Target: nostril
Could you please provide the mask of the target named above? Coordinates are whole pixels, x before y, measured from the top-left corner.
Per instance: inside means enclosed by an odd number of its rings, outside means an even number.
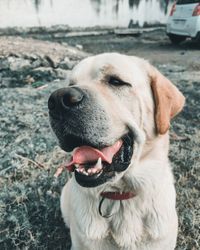
[[[68,92],[63,95],[62,99],[62,103],[64,107],[70,107],[76,105],[81,102],[83,98],[83,94],[80,92],[76,90],[74,91],[75,90]]]
[[[54,98],[50,97],[48,101],[48,109],[50,110],[54,110],[56,106],[56,102],[55,102]]]
[[[70,88],[62,88],[57,90],[53,92],[49,98],[48,103],[48,109],[53,113],[60,113],[60,114],[64,111],[74,106],[78,105],[82,101],[84,97],[84,93],[81,89],[69,87]]]

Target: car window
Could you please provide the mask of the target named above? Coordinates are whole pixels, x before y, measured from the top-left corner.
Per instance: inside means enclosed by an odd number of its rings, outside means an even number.
[[[200,3],[200,0],[178,0],[177,3],[178,4],[187,4],[196,3]]]

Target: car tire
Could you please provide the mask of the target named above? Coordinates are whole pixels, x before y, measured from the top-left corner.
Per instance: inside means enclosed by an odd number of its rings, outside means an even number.
[[[181,43],[182,42],[186,40],[186,37],[184,36],[172,34],[168,34],[168,36],[171,42],[176,45]]]
[[[196,42],[199,44],[200,44],[200,31],[199,31],[196,36],[194,40]]]

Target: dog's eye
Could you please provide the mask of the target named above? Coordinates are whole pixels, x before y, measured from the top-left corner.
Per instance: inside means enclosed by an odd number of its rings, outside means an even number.
[[[120,79],[116,77],[112,76],[110,76],[108,80],[108,83],[114,86],[124,86],[125,85],[130,86],[132,85],[128,83],[123,81]]]

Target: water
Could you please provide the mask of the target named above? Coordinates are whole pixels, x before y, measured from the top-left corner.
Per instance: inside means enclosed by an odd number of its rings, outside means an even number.
[[[168,4],[169,0],[165,0],[161,1],[157,0],[0,0],[0,27],[7,27],[20,26],[24,27],[37,26],[50,26],[60,24],[66,24],[72,27],[89,27],[98,25],[103,26],[112,26],[127,27],[130,20],[132,19],[134,23],[138,23],[141,27],[145,22],[149,24],[160,23],[165,23],[167,18]]]

